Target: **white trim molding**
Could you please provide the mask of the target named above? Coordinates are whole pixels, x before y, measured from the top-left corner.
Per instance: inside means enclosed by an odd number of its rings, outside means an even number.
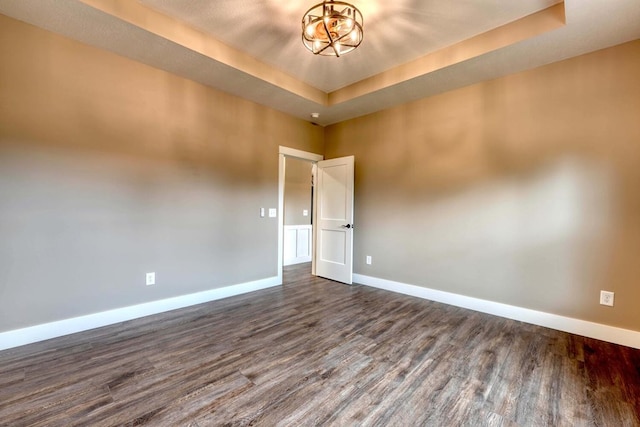
[[[280,285],[278,276],[264,279],[171,298],[82,316],[0,333],[0,350],[2,350],[92,329],[185,307],[247,293]]]
[[[309,225],[284,225],[284,232],[283,265],[285,266],[309,262],[312,262],[312,245],[313,241],[312,234],[312,225],[308,224]]]
[[[284,215],[284,196],[285,184],[286,162],[286,157],[296,158],[313,162],[314,166],[313,173],[315,181],[315,166],[316,162],[324,159],[324,155],[304,151],[283,146],[279,146],[279,156],[278,195],[278,209],[280,213],[278,220],[278,244],[277,265],[278,279],[281,285],[283,278],[283,259]],[[315,263],[313,263],[313,252],[312,254],[312,274],[315,274]],[[312,214],[315,222],[315,210]],[[311,249],[315,251],[315,247]]]
[[[563,316],[510,305],[418,286],[354,273],[353,278],[355,283],[451,305],[489,314],[562,331],[635,348],[640,350],[640,332]]]
[[[300,159],[302,159],[314,162],[320,161],[324,159],[324,155],[304,151],[291,148],[283,146],[279,146],[279,154]]]

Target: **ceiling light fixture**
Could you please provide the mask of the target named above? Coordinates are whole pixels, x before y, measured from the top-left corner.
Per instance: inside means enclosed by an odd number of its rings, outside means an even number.
[[[337,56],[350,52],[360,45],[363,39],[363,18],[361,12],[354,6],[348,3],[340,1],[325,1],[310,8],[304,15],[302,21],[302,41],[306,48],[316,55]]]

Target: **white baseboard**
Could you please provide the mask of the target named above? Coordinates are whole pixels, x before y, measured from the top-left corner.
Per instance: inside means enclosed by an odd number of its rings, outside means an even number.
[[[233,296],[280,285],[281,281],[276,277],[269,278],[171,298],[92,314],[53,322],[0,333],[0,350],[7,349],[48,339],[109,325],[146,316]]]
[[[359,274],[353,274],[353,282],[364,285],[417,297],[507,318],[609,342],[640,349],[640,332],[558,315],[461,295],[432,289]]]
[[[557,315],[432,289],[358,274],[353,274],[353,281],[360,284],[430,300],[524,322],[640,349],[640,332]],[[107,311],[0,333],[0,350],[6,349],[121,322],[176,309],[268,288],[282,284],[276,277],[259,280],[162,300]]]

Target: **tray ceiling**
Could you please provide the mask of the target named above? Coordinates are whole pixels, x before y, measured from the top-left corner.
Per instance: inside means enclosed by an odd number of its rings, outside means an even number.
[[[263,0],[259,1],[233,0],[0,0],[0,13],[83,42],[99,47],[310,121],[310,112],[320,113],[317,123],[326,125],[370,113],[402,103],[564,59],[640,38],[640,2],[636,0],[603,1],[599,0],[461,0],[454,2],[414,0],[383,1],[379,0],[353,1],[363,12],[365,32],[364,43],[353,52],[339,58],[314,56],[303,47],[300,38],[300,20],[305,11],[317,2]]]

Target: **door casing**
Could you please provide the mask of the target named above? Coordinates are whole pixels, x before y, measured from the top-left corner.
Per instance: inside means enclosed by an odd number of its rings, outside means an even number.
[[[308,161],[314,163],[314,169],[316,163],[324,159],[323,155],[304,151],[282,146],[279,146],[279,174],[278,197],[278,257],[277,266],[278,280],[282,285],[283,279],[283,254],[284,212],[284,195],[286,166],[286,157],[290,157]],[[314,242],[312,256],[312,274],[315,274],[315,244]],[[314,215],[313,220],[315,225],[315,207],[311,215]]]

